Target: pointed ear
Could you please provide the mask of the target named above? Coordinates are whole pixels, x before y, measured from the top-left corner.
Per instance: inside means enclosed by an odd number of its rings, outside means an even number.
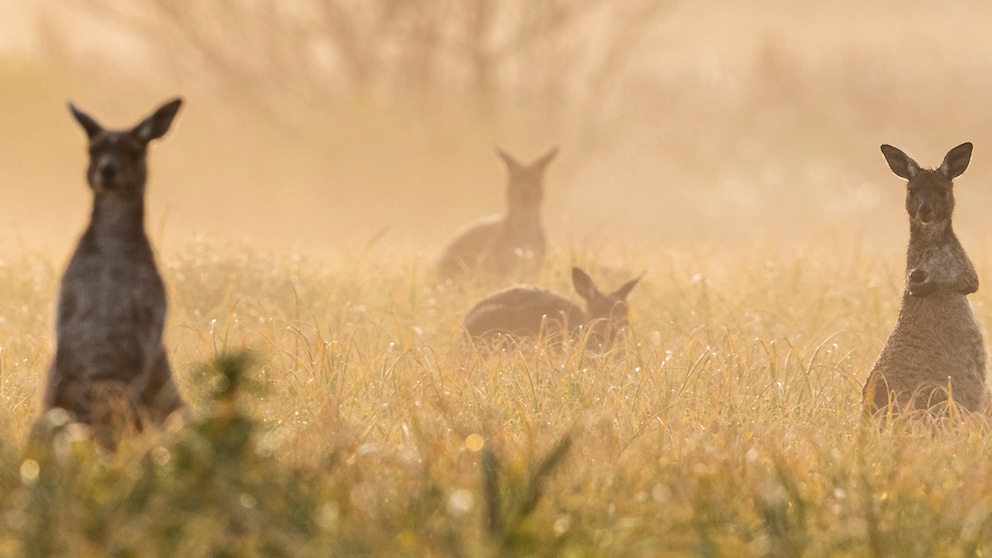
[[[636,278],[629,281],[612,293],[617,299],[625,301],[629,295],[632,289],[636,286],[643,276],[643,274]]]
[[[591,300],[601,293],[600,292],[586,272],[577,267],[573,267],[572,272],[572,282],[577,294],[584,299]]]
[[[969,142],[960,145],[952,149],[948,152],[939,168],[939,172],[949,179],[953,179],[964,173],[969,164],[973,148],[973,144]]]
[[[165,104],[158,109],[150,116],[131,130],[131,134],[141,142],[146,144],[152,140],[162,137],[168,130],[182,103],[182,99],[177,98]]]
[[[548,152],[530,165],[530,168],[538,171],[543,172],[544,168],[555,158],[558,153],[559,149],[556,145]]]
[[[69,101],[68,106],[73,116],[86,132],[88,139],[92,140],[97,135],[103,131],[103,127],[94,119],[92,117],[78,109]]]
[[[494,150],[499,157],[503,160],[508,169],[512,172],[521,168],[523,166],[510,155],[501,149],[497,146],[494,146]]]
[[[909,180],[920,171],[920,166],[911,158],[899,149],[883,143],[881,150],[889,166],[893,173],[902,178]]]

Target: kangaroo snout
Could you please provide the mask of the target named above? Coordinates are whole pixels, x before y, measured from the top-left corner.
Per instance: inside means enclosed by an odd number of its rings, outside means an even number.
[[[106,154],[99,158],[95,166],[95,177],[96,186],[101,189],[113,187],[115,180],[119,175],[120,171],[120,165],[116,157]]]
[[[929,223],[934,220],[935,214],[933,206],[930,203],[924,202],[919,204],[916,210],[916,214],[915,218],[924,224]]]

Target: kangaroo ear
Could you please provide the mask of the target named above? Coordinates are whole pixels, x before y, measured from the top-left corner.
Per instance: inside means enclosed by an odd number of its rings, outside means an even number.
[[[543,172],[544,168],[557,156],[559,149],[557,145],[548,152],[530,165],[531,168]]]
[[[103,131],[103,127],[90,116],[77,108],[69,101],[68,106],[73,116],[86,132],[88,139],[92,140],[97,135]]]
[[[577,267],[573,267],[572,272],[572,280],[574,288],[579,296],[586,300],[590,300],[601,294],[593,282],[587,273]]]
[[[939,172],[949,179],[953,179],[964,173],[969,164],[973,148],[973,144],[969,142],[960,145],[952,149],[948,152],[939,168]]]
[[[160,138],[169,130],[170,126],[182,103],[182,99],[177,98],[165,104],[158,109],[150,116],[134,128],[131,132],[139,141],[146,144],[152,140]]]
[[[613,296],[620,300],[625,301],[632,289],[636,286],[643,276],[643,274],[636,278],[631,280],[624,284],[615,291],[614,290]]]
[[[911,158],[899,149],[883,143],[881,150],[889,166],[893,173],[902,178],[909,180],[920,171],[920,166]]]
[[[496,153],[503,161],[509,170],[512,172],[521,168],[522,166],[519,162],[510,155],[501,149],[497,146],[494,146],[494,150]]]

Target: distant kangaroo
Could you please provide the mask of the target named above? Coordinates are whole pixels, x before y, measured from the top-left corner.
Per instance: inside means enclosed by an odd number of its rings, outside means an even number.
[[[505,215],[495,215],[480,219],[460,231],[444,250],[437,263],[438,274],[443,279],[454,278],[464,273],[478,270],[502,276],[508,276],[538,268],[543,261],[546,249],[544,232],[541,220],[541,204],[543,197],[543,175],[546,167],[555,157],[558,151],[556,147],[529,165],[522,165],[509,155],[497,148],[497,153],[505,162],[508,173],[507,198],[507,210]]]
[[[617,334],[628,326],[628,308],[625,300],[640,278],[632,279],[612,293],[603,293],[595,285],[587,273],[576,267],[572,271],[572,281],[577,293],[587,302],[585,310],[559,294],[533,287],[515,287],[502,290],[479,301],[464,319],[464,328],[474,338],[491,341],[501,334],[514,338],[522,338],[546,336],[561,340],[562,336],[572,335],[576,337],[584,330],[589,332],[589,346],[603,348],[611,347]]]
[[[979,411],[986,406],[990,395],[986,381],[986,350],[981,328],[966,297],[978,290],[978,277],[973,265],[953,232],[951,220],[954,203],[952,180],[967,170],[972,152],[972,143],[965,143],[949,150],[938,170],[923,169],[911,158],[895,147],[882,144],[881,149],[891,170],[898,176],[908,180],[906,206],[910,219],[910,237],[907,256],[906,285],[898,321],[863,388],[863,398],[869,409],[902,408],[929,409],[946,404],[950,396],[956,405],[971,411]]]
[[[168,415],[184,406],[172,376],[162,338],[167,305],[166,294],[144,226],[144,197],[147,174],[146,151],[148,143],[165,135],[182,103],[178,98],[162,106],[134,128],[122,131],[106,130],[96,120],[69,104],[72,114],[85,131],[89,141],[88,183],[94,194],[92,217],[63,275],[57,309],[57,347],[44,398],[44,409],[62,408],[72,413],[74,420],[100,427],[139,427],[143,419],[162,424]]]

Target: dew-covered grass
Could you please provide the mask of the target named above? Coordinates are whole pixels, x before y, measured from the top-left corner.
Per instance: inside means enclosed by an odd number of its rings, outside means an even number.
[[[577,262],[608,288],[643,270],[648,273],[631,295],[633,325],[622,351],[597,356],[578,347],[533,346],[495,352],[475,349],[459,334],[458,321],[476,299],[497,286],[491,279],[438,287],[424,255],[376,250],[359,258],[343,254],[322,259],[204,239],[159,257],[172,300],[166,338],[176,375],[193,412],[186,427],[126,439],[114,456],[99,451],[78,429],[57,422],[36,427],[36,442],[28,444],[53,343],[50,315],[58,279],[57,268],[29,255],[5,260],[0,268],[0,387],[0,554],[7,556],[411,556],[699,556],[970,556],[987,552],[992,531],[992,449],[984,417],[967,417],[932,428],[904,422],[882,430],[862,415],[859,388],[895,319],[901,271],[890,258],[871,258],[854,242],[784,251],[771,245],[679,250],[554,253],[537,282],[571,296],[568,267]],[[987,323],[982,290],[972,298],[982,322]]]

